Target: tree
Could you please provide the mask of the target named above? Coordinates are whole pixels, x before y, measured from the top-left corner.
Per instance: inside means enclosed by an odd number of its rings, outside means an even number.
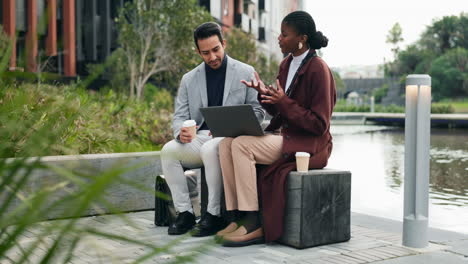
[[[421,73],[419,74],[427,73],[431,63],[436,57],[435,53],[433,51],[420,48],[417,44],[411,44],[406,49],[399,52],[394,62],[391,62],[385,65],[385,76],[397,76],[404,75],[410,73]]]
[[[268,57],[257,49],[255,38],[252,34],[246,33],[238,28],[232,28],[225,34],[226,36],[227,44],[226,51],[230,56],[236,59],[246,63],[252,65],[259,74],[263,81],[267,84],[274,84],[277,76],[279,65],[278,61],[272,56]]]
[[[447,50],[459,47],[468,48],[468,14],[462,13],[461,12],[460,17],[454,16],[446,16],[439,20],[434,20],[432,24],[425,30],[421,38],[420,43],[424,49],[430,49],[435,51],[437,55],[441,55],[447,51]]]
[[[394,58],[396,58],[399,51],[399,43],[403,41],[404,40],[402,36],[402,29],[399,23],[395,23],[388,33],[386,40],[386,43],[390,43],[394,47],[391,49],[394,55]]]
[[[257,51],[255,37],[251,34],[243,32],[240,28],[232,28],[225,34],[226,42],[227,42],[226,49],[226,53],[232,57],[245,63],[252,65],[257,61]]]
[[[332,71],[333,76],[335,81],[336,89],[340,95],[342,93],[345,91],[345,86],[344,82],[341,77],[339,73],[335,71]]]
[[[256,71],[258,72],[262,79],[266,84],[272,84],[276,83],[276,79],[278,74],[279,68],[279,63],[273,55],[272,55],[268,58],[267,56],[260,52],[256,63],[255,64]]]
[[[429,72],[432,78],[432,86],[433,94],[436,99],[442,99],[440,98],[459,96],[468,97],[468,49],[458,48],[449,51],[442,56],[438,58],[433,62]]]
[[[3,28],[1,24],[0,26],[0,73],[5,71],[8,67],[9,61],[11,54],[12,46],[12,42],[9,36],[5,33]],[[0,80],[0,84],[2,82],[1,78]]]
[[[431,25],[427,26],[420,39],[397,54],[395,61],[385,64],[385,76],[396,77],[402,79],[409,74],[430,74],[432,78],[434,100],[450,97],[467,96],[468,77],[466,73],[468,67],[467,63],[468,37],[468,14],[462,13],[458,16],[447,16],[433,21]]]
[[[142,99],[145,85],[151,77],[167,72],[174,72],[178,71],[185,61],[181,59],[185,56],[191,57],[194,52],[193,46],[192,33],[194,28],[203,22],[210,21],[212,18],[204,9],[198,6],[194,0],[137,0],[129,2],[122,8],[117,20],[119,31],[118,41],[125,57],[130,81],[130,98]]]

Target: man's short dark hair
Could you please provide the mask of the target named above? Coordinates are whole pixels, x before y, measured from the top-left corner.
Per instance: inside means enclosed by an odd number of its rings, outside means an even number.
[[[218,24],[214,22],[206,22],[197,27],[194,31],[194,41],[196,45],[197,49],[199,49],[198,42],[199,39],[205,39],[215,35],[217,35],[221,43],[223,42],[223,38],[221,26]]]

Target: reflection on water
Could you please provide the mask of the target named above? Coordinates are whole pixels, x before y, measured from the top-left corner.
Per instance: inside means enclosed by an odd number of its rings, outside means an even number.
[[[370,214],[394,219],[402,221],[403,211],[404,144],[404,129],[380,126],[346,126],[332,125],[332,133],[334,140],[334,148],[328,167],[350,170],[353,176],[352,195],[352,211]],[[464,130],[435,129],[431,129],[430,167],[430,201],[429,214],[431,226],[460,232],[468,233],[468,184],[468,131]]]

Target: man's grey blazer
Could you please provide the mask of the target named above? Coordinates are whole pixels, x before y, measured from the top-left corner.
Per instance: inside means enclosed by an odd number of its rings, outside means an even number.
[[[206,81],[205,63],[204,62],[183,76],[180,85],[175,102],[175,111],[173,117],[172,125],[174,136],[177,140],[183,121],[194,119],[199,127],[205,121],[199,109],[208,106],[207,88]],[[245,104],[252,104],[256,116],[260,123],[264,120],[265,112],[258,102],[257,97],[257,92],[254,88],[249,88],[242,84],[240,80],[245,80],[249,81],[252,78],[254,71],[253,67],[227,56],[228,57],[225,81],[223,100],[223,106]]]

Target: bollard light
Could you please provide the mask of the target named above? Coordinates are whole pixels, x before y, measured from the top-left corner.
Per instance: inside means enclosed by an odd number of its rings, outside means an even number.
[[[376,97],[372,96],[370,98],[370,112],[373,113],[375,112],[375,98]]]
[[[404,195],[403,243],[404,246],[418,248],[422,248],[428,246],[428,238],[427,234],[428,224],[429,183],[429,176],[430,172],[429,168],[430,130],[431,90],[431,77],[428,75],[408,75],[406,81],[406,95],[405,128]]]

